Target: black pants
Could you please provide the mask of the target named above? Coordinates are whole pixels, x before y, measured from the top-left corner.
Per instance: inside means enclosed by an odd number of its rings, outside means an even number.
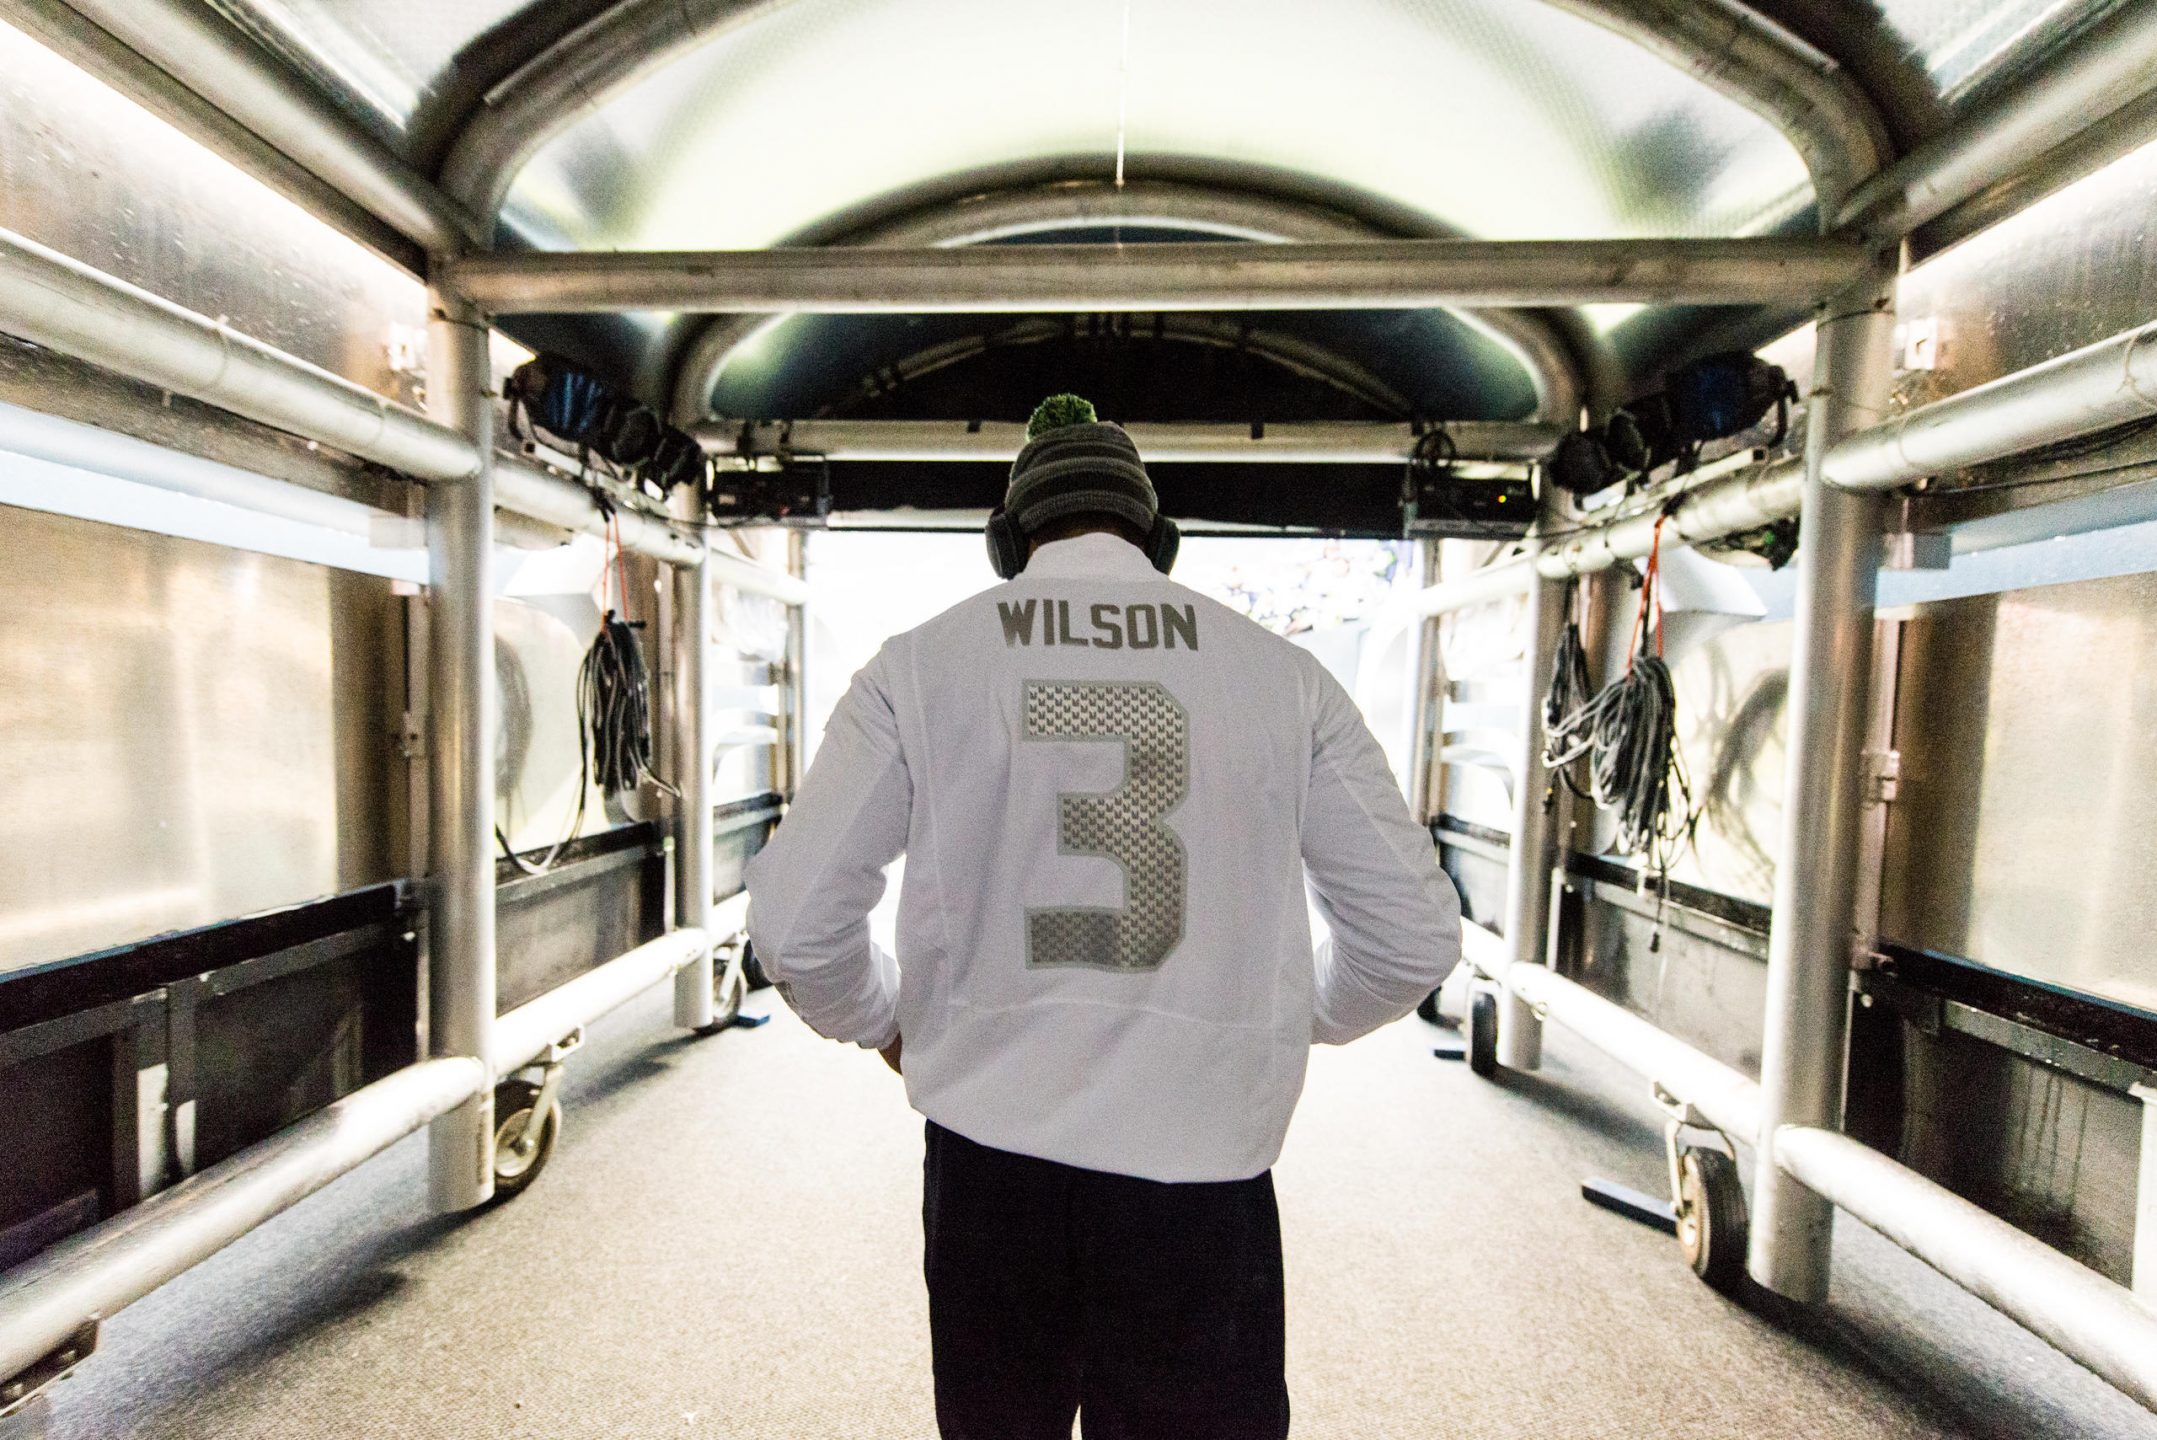
[[[1084,1440],[1278,1440],[1288,1434],[1289,1408],[1284,1376],[1284,1299],[1279,1222],[1270,1172],[1249,1180],[1214,1184],[1167,1184],[1082,1169],[985,1147],[931,1122],[927,1128],[924,1198],[927,1276],[938,1421],[944,1440],[1069,1440],[1074,1414],[1082,1416]]]

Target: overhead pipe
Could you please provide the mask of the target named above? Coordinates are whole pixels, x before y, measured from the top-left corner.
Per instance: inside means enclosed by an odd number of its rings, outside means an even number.
[[[461,248],[480,236],[478,221],[384,144],[355,125],[304,78],[207,5],[195,0],[68,0],[75,11],[221,110],[237,123],[423,250],[441,252]]]
[[[480,468],[470,439],[343,379],[133,285],[129,285],[13,232],[0,229],[0,330],[141,381],[378,463],[425,481],[465,480]]]
[[[692,430],[708,452],[722,457],[796,453],[849,461],[912,462],[972,461],[1009,463],[1025,444],[1025,426],[1007,422],[811,420],[707,423]],[[1264,425],[1131,422],[1125,427],[1148,462],[1403,463],[1414,455],[1419,435],[1410,424],[1381,422],[1290,422]],[[1462,460],[1537,460],[1548,454],[1562,433],[1552,426],[1532,422],[1452,422],[1443,427]]]
[[[624,0],[540,51],[487,94],[454,141],[440,171],[442,188],[491,226],[519,169],[557,134],[600,111],[607,100],[733,25],[779,10],[787,0]]]
[[[1918,408],[1836,443],[1824,458],[1823,473],[1831,483],[1846,490],[1885,491],[1962,468],[1992,462],[2157,415],[2157,323],[2144,326]]]
[[[1270,196],[1178,181],[1139,179],[1121,187],[1104,182],[1062,182],[989,193],[843,231],[805,235],[793,243],[882,248],[968,245],[1081,226],[1151,226],[1194,230],[1248,241],[1283,243],[1374,241],[1397,237],[1394,232],[1341,213]],[[1453,311],[1463,322],[1507,350],[1527,371],[1538,396],[1533,419],[1572,428],[1583,406],[1588,387],[1568,340],[1551,316],[1533,311]],[[709,320],[677,369],[673,392],[676,423],[689,426],[707,419],[714,384],[739,349],[777,320],[767,316],[723,315]],[[1452,238],[1449,232],[1426,228],[1411,238]]]
[[[1872,175],[1888,156],[1887,128],[1869,97],[1834,60],[1735,0],[1549,0],[1556,5],[1626,37],[1773,124],[1790,141],[1807,167],[1824,219],[1854,187]]]
[[[442,171],[443,188],[473,213],[491,221],[524,163],[561,132],[596,113],[623,90],[730,29],[781,13],[792,0],[625,0],[544,50],[494,90],[455,142]],[[1825,56],[1730,0],[1556,0],[1566,9],[1634,41],[1782,129],[1810,168],[1816,191],[1831,204],[1878,165],[1884,128],[1863,93]]]
[[[603,252],[472,255],[445,261],[443,282],[494,314],[646,311],[874,314],[1193,310],[1374,309],[1645,303],[1740,304],[1818,301],[1848,286],[1867,261],[1864,247],[1835,239],[1753,238],[1556,241],[1417,240],[1329,244],[1170,243],[1123,247],[1067,245],[835,250],[819,247],[700,252]]]
[[[479,1061],[468,1058],[424,1060],[357,1090],[290,1127],[66,1240],[0,1277],[0,1383],[18,1375],[61,1346],[88,1320],[106,1319],[402,1139],[479,1095],[489,1081]]]
[[[1945,129],[1857,187],[1833,210],[1834,228],[1895,241],[2008,179],[2038,168],[2052,155],[2130,104],[2157,90],[2157,5],[2125,4],[2055,55],[2038,75],[2004,90],[1987,103],[1960,115]]]
[[[296,203],[343,234],[415,272],[424,260],[420,246],[227,113],[215,100],[196,91],[61,0],[0,0],[0,19],[30,35],[71,64],[92,75],[228,163]]]
[[[1836,1205],[2148,1407],[2157,1409],[2157,1313],[2139,1303],[2132,1293],[2042,1241],[1854,1139],[1825,1127],[1787,1126],[1776,1131],[1773,1149],[1780,1172],[1824,1201]]]

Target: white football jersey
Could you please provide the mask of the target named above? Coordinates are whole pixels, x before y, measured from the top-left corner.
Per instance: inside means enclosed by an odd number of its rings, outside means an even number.
[[[827,1037],[880,1048],[902,1034],[908,1095],[924,1115],[982,1145],[1162,1181],[1222,1181],[1257,1175],[1277,1159],[1314,1041],[1342,1043],[1401,1016],[1448,973],[1459,956],[1459,902],[1352,700],[1311,654],[1156,572],[1135,546],[1093,533],[1042,547],[1022,575],[890,640],[856,676],[782,825],[748,869],[749,929],[764,967],[806,1022]],[[872,943],[867,916],[884,892],[886,866],[905,853],[895,960]],[[1305,882],[1333,935],[1313,954]]]

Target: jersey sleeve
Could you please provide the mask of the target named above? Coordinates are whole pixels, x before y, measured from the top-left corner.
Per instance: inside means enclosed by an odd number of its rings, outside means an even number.
[[[912,787],[880,655],[861,670],[830,718],[815,760],[772,840],[747,866],[748,928],[760,961],[782,996],[812,1028],[828,1038],[880,1049],[896,1038],[899,971],[895,958],[873,943],[867,918],[886,890],[885,870],[904,850],[910,826]]]
[[[1301,834],[1302,858],[1318,908],[1332,933],[1316,954],[1316,1002],[1312,1039],[1321,1043],[1345,1043],[1402,1016],[1443,980],[1460,958],[1460,903],[1450,880],[1438,866],[1430,837],[1413,820],[1382,751],[1350,698],[1332,676],[1320,670],[1311,773]]]

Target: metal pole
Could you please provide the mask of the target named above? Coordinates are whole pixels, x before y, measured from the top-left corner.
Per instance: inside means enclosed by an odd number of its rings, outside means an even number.
[[[1787,1176],[1774,1157],[1774,1132],[1786,1124],[1839,1129],[1862,800],[1862,759],[1883,501],[1830,486],[1821,469],[1835,441],[1884,417],[1892,386],[1895,269],[1883,264],[1875,278],[1833,301],[1819,320],[1816,369],[1810,404],[1787,725],[1784,824],[1774,895],[1762,1067],[1763,1117],[1752,1207],[1749,1270],[1758,1283],[1791,1299],[1815,1303],[1827,1295],[1834,1207]]]
[[[10,231],[0,229],[0,330],[124,375],[315,441],[423,480],[460,480],[480,466],[469,439],[328,372]]]
[[[494,746],[492,406],[487,329],[484,318],[439,289],[430,294],[428,403],[435,418],[469,437],[483,461],[477,474],[458,483],[434,486],[427,495],[431,628],[429,648],[429,1053],[437,1057],[468,1056],[479,1059],[489,1078],[474,1098],[431,1123],[430,1172],[433,1201],[444,1212],[471,1209],[492,1197],[494,1126],[490,1048],[496,1013],[494,877]]]
[[[1551,876],[1558,857],[1557,797],[1543,758],[1541,707],[1565,621],[1567,583],[1543,578],[1528,591],[1524,627],[1528,638],[1521,682],[1522,727],[1515,771],[1513,831],[1508,863],[1506,933],[1509,958],[1514,965],[1546,963]],[[1497,1060],[1508,1069],[1533,1070],[1540,1066],[1543,1027],[1530,1004],[1509,985],[1500,991]]]
[[[1438,619],[1431,617],[1419,625],[1411,659],[1410,729],[1407,750],[1408,792],[1411,814],[1419,825],[1429,825],[1434,813],[1431,779],[1435,746],[1433,734],[1443,702],[1443,661]],[[1439,567],[1439,542],[1425,538],[1416,544],[1420,560],[1419,577],[1426,587],[1436,581]]]
[[[714,996],[709,944],[714,898],[714,854],[711,822],[714,719],[708,660],[713,619],[713,566],[701,565],[674,571],[674,725],[678,796],[675,807],[676,924],[707,936],[704,963],[688,963],[674,973],[674,1021],[683,1028],[702,1029],[713,1022]]]
[[[1842,1207],[1893,1242],[2147,1406],[2157,1407],[2157,1317],[2124,1288],[2066,1256],[2055,1248],[1858,1141],[1829,1129],[1785,1126],[1773,1136],[1781,1167],[1825,1205]]]
[[[529,252],[469,255],[451,262],[444,281],[495,313],[596,313],[648,310],[784,313],[1047,313],[1073,311],[1360,309],[1570,305],[1611,302],[1726,304],[1817,302],[1842,291],[1864,273],[1867,251],[1846,240],[1808,238],[1555,241],[1418,240],[1284,245],[1240,242],[1151,244],[1121,247],[1070,244],[840,250],[816,247],[704,252]]]
[[[332,1103],[316,1113],[84,1232],[58,1243],[0,1279],[0,1382],[11,1379],[59,1345],[87,1319],[109,1317],[427,1123],[487,1088],[486,1078],[474,1061],[429,1060],[404,1068]]]
[[[776,789],[784,798],[791,800],[807,767],[806,736],[808,712],[805,679],[806,652],[810,617],[805,604],[789,610],[785,659],[785,744],[774,749],[775,767],[781,771]],[[798,529],[786,532],[787,571],[799,584],[805,580],[806,538]]]
[[[1954,123],[1857,187],[1833,212],[1837,230],[1860,230],[1892,242],[2006,180],[2042,167],[2047,158],[2157,86],[2157,6],[2126,4],[2051,58],[2046,68],[2023,83],[2001,89],[1989,104],[1958,114]],[[2050,187],[2032,186],[2032,201]]]
[[[1004,422],[807,420],[703,424],[692,430],[708,453],[727,456],[795,453],[849,461],[908,462],[972,461],[1009,463],[1025,445],[1024,425]],[[1133,422],[1125,427],[1147,461],[1160,463],[1404,463],[1413,456],[1419,435],[1408,423],[1350,421],[1346,422],[1291,422],[1267,425]],[[1562,432],[1555,426],[1541,423],[1467,421],[1444,426],[1460,457],[1470,460],[1535,460],[1550,454]]]
[[[2133,1096],[2141,1102],[2143,1114],[2132,1275],[2133,1293],[2144,1303],[2157,1310],[2157,1083],[2134,1086]]]
[[[1996,460],[2157,415],[2157,325],[2146,325],[1915,409],[1837,443],[1825,458],[1824,473],[1831,483],[1847,489],[1888,490],[1951,471]]]

